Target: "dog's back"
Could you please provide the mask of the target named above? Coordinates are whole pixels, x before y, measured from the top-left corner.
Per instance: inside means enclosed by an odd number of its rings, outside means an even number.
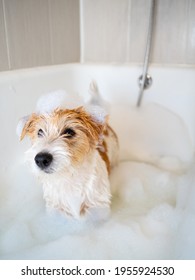
[[[106,124],[105,130],[104,131],[102,144],[98,145],[98,150],[103,160],[105,161],[108,172],[109,174],[111,170],[118,162],[118,153],[119,147],[118,138],[116,134],[109,124]],[[89,88],[90,98],[88,102],[89,105],[96,105],[101,107],[106,110],[106,103],[101,96],[99,92],[98,87],[95,81],[92,81]]]

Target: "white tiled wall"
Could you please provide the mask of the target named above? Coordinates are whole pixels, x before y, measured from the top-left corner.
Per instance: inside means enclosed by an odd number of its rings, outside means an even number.
[[[154,39],[154,43],[153,54],[152,59],[155,61],[153,62],[162,63],[160,62],[172,64],[178,63],[185,64],[195,64],[195,41],[192,45],[191,38],[192,34],[195,29],[195,0],[159,0],[158,2],[156,14],[156,29]]]
[[[143,62],[147,35],[147,31],[149,16],[150,0],[83,0],[84,38],[84,46],[83,61],[124,62]],[[155,23],[153,39],[153,49],[151,59],[153,63],[168,64],[195,64],[195,0],[156,0],[156,6]]]
[[[4,13],[4,9],[2,0],[0,0],[0,70],[7,70],[9,67],[8,49],[6,34],[5,23]]]
[[[83,16],[82,14],[83,22],[84,49],[83,58],[84,61],[103,61],[110,62],[114,61],[125,62],[127,53],[128,37],[128,6],[129,8],[128,1],[124,0],[121,1],[117,0],[107,1],[109,0],[82,0],[83,8]]]
[[[24,0],[17,1],[9,0],[5,0],[5,14],[7,29],[7,36],[9,48],[10,61],[12,68],[18,68],[25,67],[36,66],[36,64],[42,65],[50,63],[50,39],[49,28],[47,28],[49,25],[49,19],[48,12],[44,11],[49,8],[46,6],[47,0]],[[36,5],[34,5],[35,1],[36,1]]]
[[[50,25],[51,41],[52,64],[59,64],[71,62],[78,62],[80,58],[80,33],[79,18],[80,20],[79,11],[79,0],[49,0]]]
[[[0,0],[0,70],[4,70],[22,68],[70,62],[78,62],[80,57],[79,18],[79,0]]]
[[[102,62],[111,63],[115,62],[120,63],[142,63],[144,55],[149,15],[150,0],[0,0],[0,71],[5,70],[55,64],[60,64],[72,62]],[[152,63],[165,64],[184,64],[195,65],[195,0],[156,0],[156,9],[155,26],[151,59]]]

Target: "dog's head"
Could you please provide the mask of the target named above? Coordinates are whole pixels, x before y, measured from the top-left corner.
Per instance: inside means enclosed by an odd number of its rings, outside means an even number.
[[[33,114],[26,118],[21,132],[20,139],[22,140],[25,136],[29,136],[32,142],[32,147],[27,152],[28,158],[33,167],[34,171],[46,174],[59,173],[64,171],[64,169],[73,168],[81,163],[100,145],[106,124],[106,114],[104,114],[95,107],[91,110],[87,110],[82,107],[79,107],[75,109],[56,109],[48,114]]]

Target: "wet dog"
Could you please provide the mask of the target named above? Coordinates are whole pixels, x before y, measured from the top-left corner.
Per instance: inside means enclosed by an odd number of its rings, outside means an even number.
[[[24,122],[20,137],[21,141],[26,136],[30,137],[32,144],[31,148],[26,153],[32,169],[42,183],[44,198],[48,209],[56,209],[68,216],[78,218],[95,209],[99,210],[103,213],[108,213],[110,208],[111,200],[111,195],[109,179],[109,175],[112,167],[117,163],[118,157],[118,141],[115,133],[108,123],[108,117],[102,108],[96,105],[82,106],[70,109],[56,108],[48,113],[34,113],[27,117]]]

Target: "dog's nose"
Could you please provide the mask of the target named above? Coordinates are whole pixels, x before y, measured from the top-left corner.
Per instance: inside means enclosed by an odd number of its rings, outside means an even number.
[[[51,163],[53,159],[53,156],[50,154],[45,152],[41,152],[39,153],[35,156],[35,160],[34,158],[36,165],[37,163],[37,166],[43,170],[47,168]]]

